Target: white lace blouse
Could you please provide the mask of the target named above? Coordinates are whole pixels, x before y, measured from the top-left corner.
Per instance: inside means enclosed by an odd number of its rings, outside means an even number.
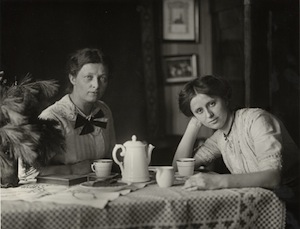
[[[83,135],[79,135],[83,127],[74,128],[78,111],[73,103],[70,99],[69,95],[65,95],[61,100],[50,106],[41,113],[39,117],[42,119],[54,119],[60,122],[63,131],[66,138],[66,152],[62,155],[56,155],[52,160],[52,164],[71,164],[88,159],[111,158],[111,151],[115,144],[115,134],[113,120],[111,112],[108,106],[103,101],[97,101],[91,114],[94,115],[101,109],[104,113],[104,117],[96,120],[100,121],[107,122],[106,128],[94,126],[94,132]]]
[[[229,170],[233,174],[249,173],[271,169],[281,169],[283,176],[283,183],[286,183],[292,180],[296,175],[299,157],[299,150],[297,146],[293,141],[282,123],[273,115],[259,108],[245,108],[236,111],[233,126],[227,140],[225,140],[222,132],[218,130],[209,138],[205,142],[196,152],[195,157],[205,164],[209,163],[215,158],[219,156],[223,157],[224,162]]]

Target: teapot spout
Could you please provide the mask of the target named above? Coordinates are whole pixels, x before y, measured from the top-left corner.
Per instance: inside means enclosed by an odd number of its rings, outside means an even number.
[[[148,149],[147,156],[148,154],[148,166],[150,164],[152,152],[155,147],[156,146],[154,146],[151,144],[149,144]]]

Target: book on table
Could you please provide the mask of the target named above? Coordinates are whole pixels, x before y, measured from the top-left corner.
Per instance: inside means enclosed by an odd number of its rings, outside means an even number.
[[[88,175],[75,175],[73,174],[69,175],[52,174],[52,175],[37,176],[37,183],[44,183],[55,184],[66,185],[70,186],[82,183],[87,181],[88,179]]]

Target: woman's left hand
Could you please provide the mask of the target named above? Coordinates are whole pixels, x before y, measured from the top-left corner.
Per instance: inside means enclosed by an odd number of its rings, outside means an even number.
[[[209,190],[222,188],[222,184],[223,180],[221,175],[217,174],[202,173],[198,173],[190,177],[185,183],[183,187],[183,189],[188,190],[186,191],[205,190]]]

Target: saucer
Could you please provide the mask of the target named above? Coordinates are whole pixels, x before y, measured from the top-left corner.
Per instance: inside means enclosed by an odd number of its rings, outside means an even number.
[[[162,167],[160,166],[148,166],[148,170],[154,172],[156,172],[158,168]]]
[[[175,176],[176,179],[181,180],[187,180],[191,175],[186,176],[182,175],[180,175],[177,171],[174,176]]]

